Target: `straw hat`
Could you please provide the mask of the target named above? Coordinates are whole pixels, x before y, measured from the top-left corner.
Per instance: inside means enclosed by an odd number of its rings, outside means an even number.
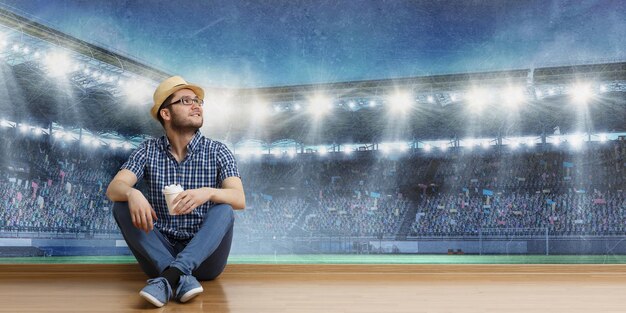
[[[174,76],[162,81],[155,91],[153,97],[154,102],[152,107],[151,112],[152,117],[158,120],[157,116],[159,109],[165,100],[171,95],[177,91],[183,89],[189,89],[193,91],[198,97],[200,99],[204,100],[204,90],[200,87],[196,85],[187,83],[182,77],[178,76]]]

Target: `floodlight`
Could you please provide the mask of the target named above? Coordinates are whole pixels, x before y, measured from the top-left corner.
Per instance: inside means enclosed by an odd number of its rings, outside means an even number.
[[[332,100],[324,95],[318,94],[309,100],[309,112],[315,116],[316,117],[320,117],[329,111],[332,107]]]
[[[48,74],[54,77],[61,76],[66,74],[73,68],[72,63],[70,56],[66,53],[56,51],[50,54],[46,55],[45,59],[45,63],[48,70]]]
[[[426,144],[425,146],[424,144],[424,149],[426,152],[430,152],[431,150],[431,146],[430,144]]]
[[[571,91],[572,89],[571,95],[575,103],[580,104],[584,104],[593,96],[593,92],[591,87],[590,84],[586,83],[578,83],[580,84],[573,85]]]
[[[428,96],[427,99],[428,102],[430,103],[434,103],[434,97],[432,96]]]
[[[524,100],[524,93],[522,88],[518,87],[509,87],[504,90],[503,97],[504,102],[510,106],[516,106],[523,102]]]
[[[377,105],[376,101],[372,100],[370,101],[369,102],[369,106],[371,107],[375,107]]]
[[[328,149],[325,147],[321,147],[319,151],[320,155],[326,155],[328,153]]]
[[[397,112],[405,111],[407,109],[412,105],[412,97],[410,93],[406,92],[397,92],[395,93],[389,97],[389,102],[392,111]]]
[[[476,88],[471,90],[470,90],[466,98],[471,108],[475,111],[480,111],[482,110],[484,105],[487,103],[489,96],[488,92],[485,89],[481,88]]]
[[[583,135],[579,134],[575,134],[575,135],[570,136],[570,146],[571,144],[572,148],[577,149],[581,148],[582,145],[584,141],[584,139]]]

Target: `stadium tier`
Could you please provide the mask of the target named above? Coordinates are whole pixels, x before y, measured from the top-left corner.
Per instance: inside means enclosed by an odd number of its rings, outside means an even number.
[[[562,236],[580,235],[599,236],[623,235],[625,230],[625,172],[626,140],[618,140],[602,143],[589,143],[581,151],[550,146],[514,151],[502,147],[484,150],[453,149],[436,157],[415,149],[399,157],[391,158],[376,151],[358,152],[349,157],[310,158],[304,155],[288,160],[277,161],[271,159],[240,163],[240,171],[246,187],[248,209],[237,212],[237,228],[242,236],[267,237],[355,236],[391,237],[434,236],[478,236],[482,229],[512,228],[547,229],[551,235]],[[3,150],[0,183],[0,229],[7,232],[82,233],[89,237],[98,234],[118,234],[110,212],[112,204],[104,195],[107,184],[128,155],[128,151],[86,147],[79,142],[71,143],[45,136],[34,138],[11,128],[0,129]]]

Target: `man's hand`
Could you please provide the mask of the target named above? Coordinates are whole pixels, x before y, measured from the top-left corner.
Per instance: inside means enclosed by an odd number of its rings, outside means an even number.
[[[157,219],[156,213],[148,201],[142,193],[138,190],[133,188],[129,191],[128,196],[128,201],[129,209],[133,225],[139,229],[143,230],[147,233],[153,229],[153,224]]]
[[[173,203],[177,203],[173,210],[175,214],[180,215],[188,214],[189,213],[199,206],[209,201],[211,197],[212,188],[204,187],[206,188],[193,189],[189,189],[182,192],[174,199]]]

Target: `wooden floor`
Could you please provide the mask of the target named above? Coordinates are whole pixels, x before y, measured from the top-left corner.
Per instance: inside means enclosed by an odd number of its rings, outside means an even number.
[[[202,283],[206,292],[186,304],[171,302],[163,308],[154,308],[137,295],[146,280],[135,264],[103,265],[34,264],[30,265],[0,265],[0,312],[133,312],[138,311],[161,312],[273,312],[360,312],[541,312],[626,312],[626,265],[245,265],[237,264],[229,265],[223,275],[215,281]]]

